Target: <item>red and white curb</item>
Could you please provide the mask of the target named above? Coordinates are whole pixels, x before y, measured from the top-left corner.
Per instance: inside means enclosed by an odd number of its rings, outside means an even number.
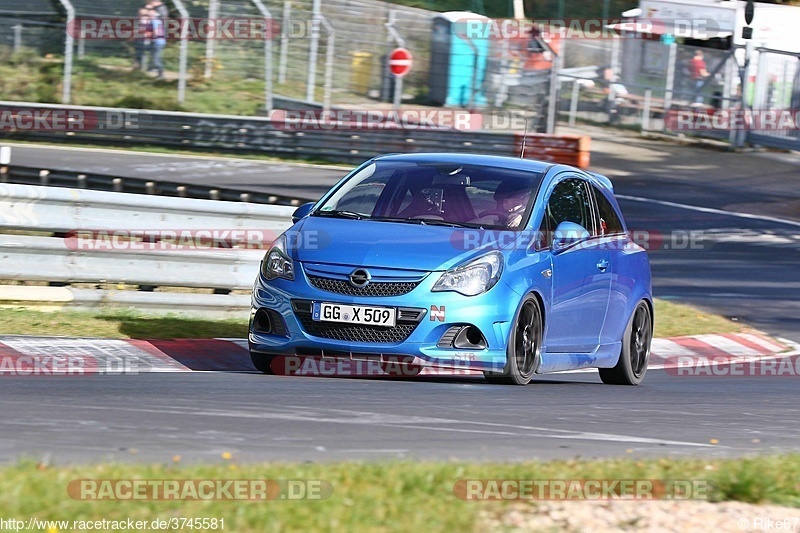
[[[723,358],[730,361],[757,359],[776,356],[782,354],[792,354],[797,351],[798,346],[793,342],[786,340],[779,341],[763,334],[751,333],[711,334],[653,340],[651,351],[650,369],[659,369],[675,367],[682,358],[704,359],[715,358]]]
[[[210,339],[132,340],[18,336],[0,336],[0,375],[64,375],[123,374],[205,371],[254,371],[249,355],[246,339]],[[731,361],[747,361],[795,355],[800,354],[800,345],[787,340],[778,340],[759,333],[740,333],[736,334],[703,335],[653,340],[650,365],[653,370],[675,368],[681,361],[726,358]],[[480,372],[446,371],[425,368],[420,375],[476,374]]]

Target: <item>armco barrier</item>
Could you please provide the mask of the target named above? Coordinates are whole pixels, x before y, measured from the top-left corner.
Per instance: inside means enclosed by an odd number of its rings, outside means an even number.
[[[62,170],[50,170],[12,165],[0,166],[0,183],[10,183],[32,185],[44,185],[52,187],[61,187],[141,194],[256,203],[263,204],[298,206],[309,201],[309,199],[234,189],[216,186],[206,186],[161,180],[126,177],[122,178],[112,175]]]
[[[245,316],[249,302],[247,295],[225,294],[233,290],[249,290],[258,272],[259,264],[268,244],[289,226],[294,207],[154,196],[0,183],[0,280],[44,281],[57,285],[85,283],[96,285],[137,285],[145,291],[98,290],[63,287],[0,286],[0,302],[55,302],[59,305],[83,307],[133,307],[151,312],[179,312],[189,314]],[[136,245],[138,236],[149,233],[159,236],[199,235],[201,231],[218,233],[220,240],[191,241],[187,247],[178,236],[168,243],[156,239],[152,248]],[[215,294],[168,292],[150,292],[154,287],[214,288]]]
[[[15,139],[85,142],[96,144],[131,145],[153,145],[189,149],[206,149],[223,152],[254,153],[352,163],[358,163],[379,154],[397,152],[456,152],[519,157],[518,134],[506,131],[474,131],[446,129],[343,129],[339,127],[312,129],[295,128],[287,129],[265,117],[250,117],[180,113],[176,112],[12,102],[0,102],[0,112],[5,117],[12,117],[21,113],[67,113],[67,118],[55,127],[45,121],[37,127],[18,129],[7,126],[18,122],[4,119],[0,134]],[[588,152],[576,158],[567,148],[556,150],[542,150],[543,146],[533,146],[526,150],[526,156],[564,163],[575,161],[588,163]]]

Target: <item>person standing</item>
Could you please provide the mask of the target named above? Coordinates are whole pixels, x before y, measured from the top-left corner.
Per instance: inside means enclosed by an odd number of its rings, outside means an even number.
[[[152,43],[152,26],[150,14],[150,10],[141,7],[138,12],[137,25],[137,30],[134,38],[135,54],[134,69],[141,69],[146,70],[146,55],[150,50]]]
[[[169,11],[167,7],[162,0],[153,0],[151,3],[152,8],[156,11],[158,17],[165,23],[169,16]]]
[[[703,52],[700,50],[696,50],[694,56],[689,64],[690,73],[695,86],[696,95],[695,100],[695,104],[702,104],[703,102],[702,90],[706,79],[709,75]]]
[[[151,70],[157,71],[157,79],[164,79],[163,55],[163,51],[166,45],[166,18],[160,15],[166,11],[166,6],[159,0],[147,4],[152,21],[153,34],[152,45],[153,67]]]

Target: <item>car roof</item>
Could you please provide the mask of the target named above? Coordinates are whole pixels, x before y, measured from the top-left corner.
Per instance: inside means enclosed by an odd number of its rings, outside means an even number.
[[[544,173],[554,164],[536,160],[499,156],[456,153],[414,153],[412,154],[389,154],[378,156],[373,159],[384,161],[403,161],[421,163],[434,163],[438,162],[477,165]]]

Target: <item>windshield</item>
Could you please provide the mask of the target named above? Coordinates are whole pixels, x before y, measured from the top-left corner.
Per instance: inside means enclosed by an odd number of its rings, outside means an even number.
[[[527,221],[534,196],[542,177],[540,173],[503,168],[453,163],[419,163],[408,161],[379,161],[362,167],[346,181],[315,211],[314,215],[413,223],[506,229],[521,229]]]

